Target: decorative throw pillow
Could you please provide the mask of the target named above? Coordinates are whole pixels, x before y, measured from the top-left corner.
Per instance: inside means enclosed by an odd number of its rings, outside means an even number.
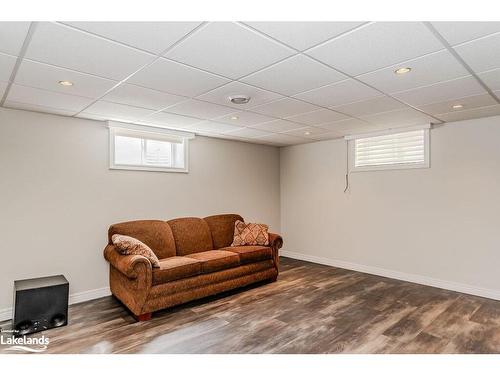
[[[234,237],[231,246],[239,246],[250,245],[257,246],[255,245],[265,246],[269,245],[269,241],[268,226],[264,224],[250,223],[245,223],[239,220],[238,219],[235,223]]]
[[[112,235],[112,241],[116,249],[123,255],[141,255],[147,258],[151,263],[153,267],[160,267],[159,260],[150,247],[145,244],[137,239],[132,237],[118,234]]]

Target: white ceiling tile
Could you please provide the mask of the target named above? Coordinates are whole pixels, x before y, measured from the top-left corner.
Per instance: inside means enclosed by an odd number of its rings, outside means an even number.
[[[425,112],[430,114],[435,115],[440,118],[439,114],[451,112],[454,113],[481,107],[490,106],[498,103],[488,94],[481,94],[483,95],[478,95],[441,102],[420,106],[418,108]],[[453,105],[458,104],[464,105],[462,109],[453,109]]]
[[[248,25],[294,48],[302,51],[327,40],[353,29],[363,24],[363,22],[244,22]]]
[[[174,94],[192,97],[199,95],[215,88],[230,81],[218,76],[165,59],[160,59],[139,72],[129,79],[127,82],[154,89]]]
[[[313,137],[323,133],[326,133],[328,130],[322,128],[307,126],[309,127],[304,127],[283,132],[283,134],[306,138],[313,138]]]
[[[118,82],[112,80],[53,66],[24,59],[20,65],[14,81],[22,85],[59,92],[65,94],[83,96],[91,98],[96,98],[102,95],[108,90],[112,88]],[[58,81],[69,81],[73,83],[73,86],[61,86]]]
[[[13,84],[10,89],[7,99],[8,101],[22,103],[33,105],[53,108],[75,113],[81,110],[91,103],[92,99],[79,96],[70,95],[34,88]]]
[[[209,24],[179,44],[165,55],[166,57],[206,70],[232,78],[236,78],[246,75],[280,60],[293,54],[294,51],[235,23],[229,22],[216,22]]]
[[[150,109],[159,110],[188,99],[185,97],[179,96],[130,84],[125,83],[114,89],[103,98],[104,100],[117,103]]]
[[[372,115],[366,116],[361,117],[363,120],[375,125],[383,125],[389,128],[393,128],[431,123],[432,122],[436,122],[436,120],[431,117],[413,109],[410,108],[393,111],[380,113]]]
[[[234,135],[233,135],[231,133],[227,133],[223,134],[217,134],[212,137],[228,140],[234,141],[238,141],[248,143],[258,143],[258,138],[249,138],[241,137]]]
[[[383,125],[373,124],[369,124],[367,125],[357,126],[349,128],[347,128],[341,132],[342,136],[354,135],[365,134],[383,130],[387,130],[387,127]],[[397,128],[394,125],[393,128]]]
[[[251,108],[251,111],[278,118],[283,118],[292,116],[298,114],[302,113],[309,112],[319,109],[317,106],[297,100],[290,98],[285,98],[280,100],[265,104],[257,107]]]
[[[468,71],[457,60],[453,55],[447,51],[441,51],[396,65],[359,76],[357,78],[362,81],[385,92],[390,93],[407,90],[440,82],[469,75]],[[395,74],[395,70],[401,67],[411,67],[411,72],[404,74]]]
[[[378,69],[433,52],[443,49],[442,45],[430,31],[421,22],[377,22],[314,48],[306,53],[342,71],[352,75],[357,75]]]
[[[303,55],[297,55],[263,70],[244,78],[242,81],[262,88],[270,90],[289,96],[315,88],[346,79],[346,76],[338,72]]]
[[[280,120],[276,120],[269,122],[263,123],[251,126],[254,128],[260,129],[272,132],[277,132],[275,133],[282,132],[297,129],[304,127],[304,125],[284,120],[278,119]]]
[[[16,56],[18,55],[24,42],[26,36],[31,22],[0,22],[0,52],[2,52]]]
[[[331,107],[363,100],[383,95],[381,93],[361,83],[351,79],[341,82],[326,86],[296,95],[296,97],[311,103],[327,107]]]
[[[415,89],[394,94],[393,96],[403,101],[412,105],[417,106],[433,103],[436,103],[468,96],[472,96],[481,94],[485,92],[484,88],[480,85],[474,77],[469,76],[467,77],[461,78],[435,84],[428,86]]]
[[[500,32],[500,22],[432,22],[433,25],[442,36],[452,45],[454,45],[465,42],[491,34],[496,32]]]
[[[71,116],[75,114],[75,111],[69,111],[57,108],[54,108],[35,104],[31,104],[23,103],[7,100],[6,100],[3,107],[9,108],[46,113],[53,114],[68,116]]]
[[[498,33],[493,35],[462,44],[454,47],[457,52],[476,73],[478,73],[493,69],[500,68],[500,33]]]
[[[493,116],[500,115],[500,104],[490,106],[477,108],[458,112],[452,112],[444,114],[440,114],[439,116],[442,120],[447,122],[456,121],[467,120],[477,118]]]
[[[500,69],[496,69],[488,71],[487,71],[478,75],[479,77],[490,89],[495,90],[500,90]]]
[[[250,128],[240,128],[240,129],[233,131],[231,131],[224,134],[226,134],[243,138],[250,138],[261,137],[270,133],[262,130]]]
[[[298,137],[286,134],[279,134],[271,133],[257,138],[258,140],[262,140],[271,143],[281,145],[293,145],[307,142],[309,140],[306,138]]]
[[[286,145],[275,142],[270,141],[268,140],[264,137],[260,138],[252,138],[249,142],[249,143],[263,145],[275,147],[281,147],[286,146]]]
[[[232,125],[232,124],[244,126],[251,126],[257,124],[268,122],[274,120],[274,118],[266,116],[252,112],[246,111],[242,111],[238,112],[234,112],[228,115],[214,119],[218,122],[226,123]]]
[[[212,121],[204,121],[190,126],[189,130],[212,133],[217,133],[219,134],[243,128],[240,126],[231,125]]]
[[[398,101],[386,96],[381,96],[375,98],[364,101],[360,101],[344,105],[333,107],[331,108],[337,111],[353,116],[359,116],[372,114],[394,110],[403,108],[408,107]]]
[[[140,119],[151,114],[155,112],[153,111],[142,108],[131,106],[124,105],[100,100],[84,110],[85,113],[92,114],[104,117],[109,120],[120,120],[131,121]]]
[[[299,123],[307,125],[313,125],[311,126],[318,125],[324,123],[346,119],[349,117],[347,116],[329,109],[321,109],[316,111],[305,113],[294,116],[288,117],[287,120],[293,121]]]
[[[86,73],[93,74],[103,77],[119,80],[123,79],[141,67],[153,60],[154,56],[122,45],[57,24],[46,22],[40,22],[37,26],[26,53],[26,58]]]
[[[230,106],[239,110],[248,108],[283,98],[283,96],[269,91],[261,89],[241,82],[233,81],[225,85],[215,89],[205,94],[198,96],[197,99],[203,100],[217,104]],[[228,98],[235,95],[247,95],[251,97],[250,102],[246,104],[234,104]]]
[[[356,119],[349,119],[345,120],[337,121],[334,122],[323,124],[318,127],[320,127],[331,132],[344,132],[359,128],[363,129],[369,126],[369,124],[363,121]]]
[[[9,81],[11,76],[12,71],[15,65],[17,59],[16,57],[0,53],[0,81]]]
[[[164,51],[199,25],[201,22],[97,22],[94,21],[90,22],[63,22],[66,24],[101,36],[116,41],[157,54]]]
[[[316,141],[320,141],[327,140],[342,138],[347,133],[342,133],[334,131],[329,131],[324,133],[315,135],[311,137],[310,138]]]
[[[196,123],[200,122],[200,119],[184,116],[179,115],[166,112],[157,112],[140,120],[141,123],[150,124],[161,126],[171,127],[178,128],[183,128],[188,127]]]
[[[186,116],[195,117],[202,119],[211,119],[227,115],[231,113],[234,113],[234,109],[229,107],[223,106],[216,104],[201,101],[193,99],[187,101],[179,103],[165,109],[167,112]]]

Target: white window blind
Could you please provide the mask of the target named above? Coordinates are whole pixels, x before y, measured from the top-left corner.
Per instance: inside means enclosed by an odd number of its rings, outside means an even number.
[[[352,139],[351,151],[352,158],[351,171],[357,171],[383,169],[420,168],[429,166],[428,149],[429,144],[428,139],[429,133],[429,129],[424,129],[396,132],[385,134],[370,136],[360,136]]]

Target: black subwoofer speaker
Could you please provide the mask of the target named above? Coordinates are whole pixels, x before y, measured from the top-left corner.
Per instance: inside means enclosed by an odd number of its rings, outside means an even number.
[[[24,335],[66,325],[68,322],[68,307],[69,283],[63,275],[54,276],[14,281],[14,288],[13,330],[15,336]]]

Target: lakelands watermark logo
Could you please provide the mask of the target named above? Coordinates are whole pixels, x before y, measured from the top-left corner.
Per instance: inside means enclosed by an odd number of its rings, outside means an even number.
[[[4,350],[9,351],[22,351],[36,353],[44,352],[47,348],[49,344],[49,338],[43,335],[40,337],[29,337],[23,336],[19,337],[9,336],[4,336],[3,333],[14,333],[14,331],[2,330],[0,337],[0,345],[7,346]]]

